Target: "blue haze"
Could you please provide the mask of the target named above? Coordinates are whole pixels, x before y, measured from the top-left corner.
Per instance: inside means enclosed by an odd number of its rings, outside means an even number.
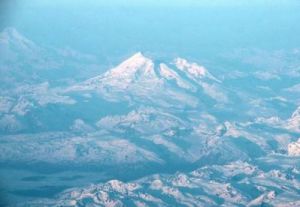
[[[3,1],[0,6],[0,206],[225,206],[300,206],[300,25],[299,1],[216,1],[143,1],[76,1],[25,0],[21,1]]]

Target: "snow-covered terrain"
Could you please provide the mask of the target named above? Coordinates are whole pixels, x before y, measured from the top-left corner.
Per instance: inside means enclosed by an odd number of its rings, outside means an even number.
[[[1,56],[0,61],[1,70],[0,115],[0,164],[1,192],[9,204],[24,206],[265,206],[300,206],[300,96],[296,92],[299,84],[300,64],[298,53],[284,53],[281,57],[282,67],[287,67],[288,72],[265,62],[275,59],[273,54],[268,55],[260,51],[233,51],[226,61],[231,62],[231,58],[253,70],[244,70],[238,67],[226,71],[226,65],[206,64],[180,57],[162,58],[156,59],[147,53],[139,52],[129,55],[120,63],[104,72],[93,73],[98,63],[93,56],[82,54],[71,49],[56,49],[40,46],[24,37],[13,28],[7,28],[0,35]],[[51,70],[66,72],[61,77],[49,76]],[[92,68],[90,74],[83,69]],[[252,59],[256,60],[254,65],[250,64]],[[262,71],[261,66],[269,68]]]

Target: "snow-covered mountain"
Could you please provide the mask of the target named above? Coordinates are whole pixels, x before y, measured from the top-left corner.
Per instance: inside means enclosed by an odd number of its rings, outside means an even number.
[[[36,56],[40,51],[41,53],[41,48],[39,47],[33,42],[23,36],[14,28],[6,28],[5,30],[1,32],[0,37],[0,53],[2,57],[1,60],[3,60],[3,58],[14,58],[13,56],[17,55],[22,56],[32,57]]]
[[[114,68],[99,76],[87,80],[68,89],[68,91],[95,91],[99,93],[107,99],[115,101],[126,100],[133,103],[150,103],[164,107],[189,107],[194,108],[204,103],[207,98],[217,103],[222,103],[228,101],[225,91],[221,89],[219,80],[209,73],[207,69],[194,63],[190,63],[186,60],[178,57],[174,62],[169,64],[163,63],[156,64],[150,59],[145,57],[140,51]]]
[[[11,89],[21,86],[28,83],[33,84],[44,82],[66,82],[70,81],[70,74],[73,78],[86,76],[86,72],[90,73],[90,72],[99,67],[98,63],[94,56],[86,54],[84,54],[67,47],[63,48],[56,48],[40,45],[29,39],[14,28],[10,27],[3,30],[0,34],[0,63],[1,65],[0,70],[1,74],[0,78],[1,84],[0,86],[2,90],[9,87]]]

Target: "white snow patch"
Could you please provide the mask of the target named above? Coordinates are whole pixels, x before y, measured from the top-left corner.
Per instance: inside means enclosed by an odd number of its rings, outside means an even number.
[[[176,58],[175,60],[175,64],[177,68],[181,70],[181,71],[188,72],[189,75],[192,75],[189,77],[202,78],[206,77],[208,78],[218,82],[222,82],[216,78],[208,72],[206,68],[195,63],[191,63],[186,60],[187,59],[180,58]]]
[[[12,112],[13,112],[19,115],[23,116],[29,112],[30,110],[34,105],[34,104],[29,101],[24,97],[20,97],[16,105],[13,107]]]
[[[173,80],[171,79],[175,80],[177,85],[182,88],[187,89],[192,89],[192,86],[185,81],[181,79],[179,75],[173,70],[167,66],[168,65],[161,63],[159,69],[160,67],[160,75],[168,80]]]
[[[93,128],[89,125],[85,123],[82,119],[76,119],[75,121],[74,119],[73,125],[70,127],[72,131],[73,130],[79,132],[88,132],[93,130]]]
[[[300,156],[300,139],[299,137],[298,141],[290,143],[289,145],[288,143],[288,155],[291,156]]]

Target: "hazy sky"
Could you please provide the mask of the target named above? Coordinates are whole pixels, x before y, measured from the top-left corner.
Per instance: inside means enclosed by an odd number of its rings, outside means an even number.
[[[300,28],[299,24],[300,18],[300,1],[293,0],[243,1],[228,1],[224,0],[206,1],[187,0],[183,1],[159,1],[147,0],[143,1],[133,0],[102,1],[90,0],[80,1],[63,0],[59,1],[47,0],[11,0],[0,3],[2,11],[1,18],[1,28],[10,26],[15,27],[23,34],[36,42],[57,47],[67,46],[80,50],[101,55],[110,55],[146,51],[156,53],[177,53],[190,56],[202,56],[209,53],[245,47],[279,49],[300,47]]]

